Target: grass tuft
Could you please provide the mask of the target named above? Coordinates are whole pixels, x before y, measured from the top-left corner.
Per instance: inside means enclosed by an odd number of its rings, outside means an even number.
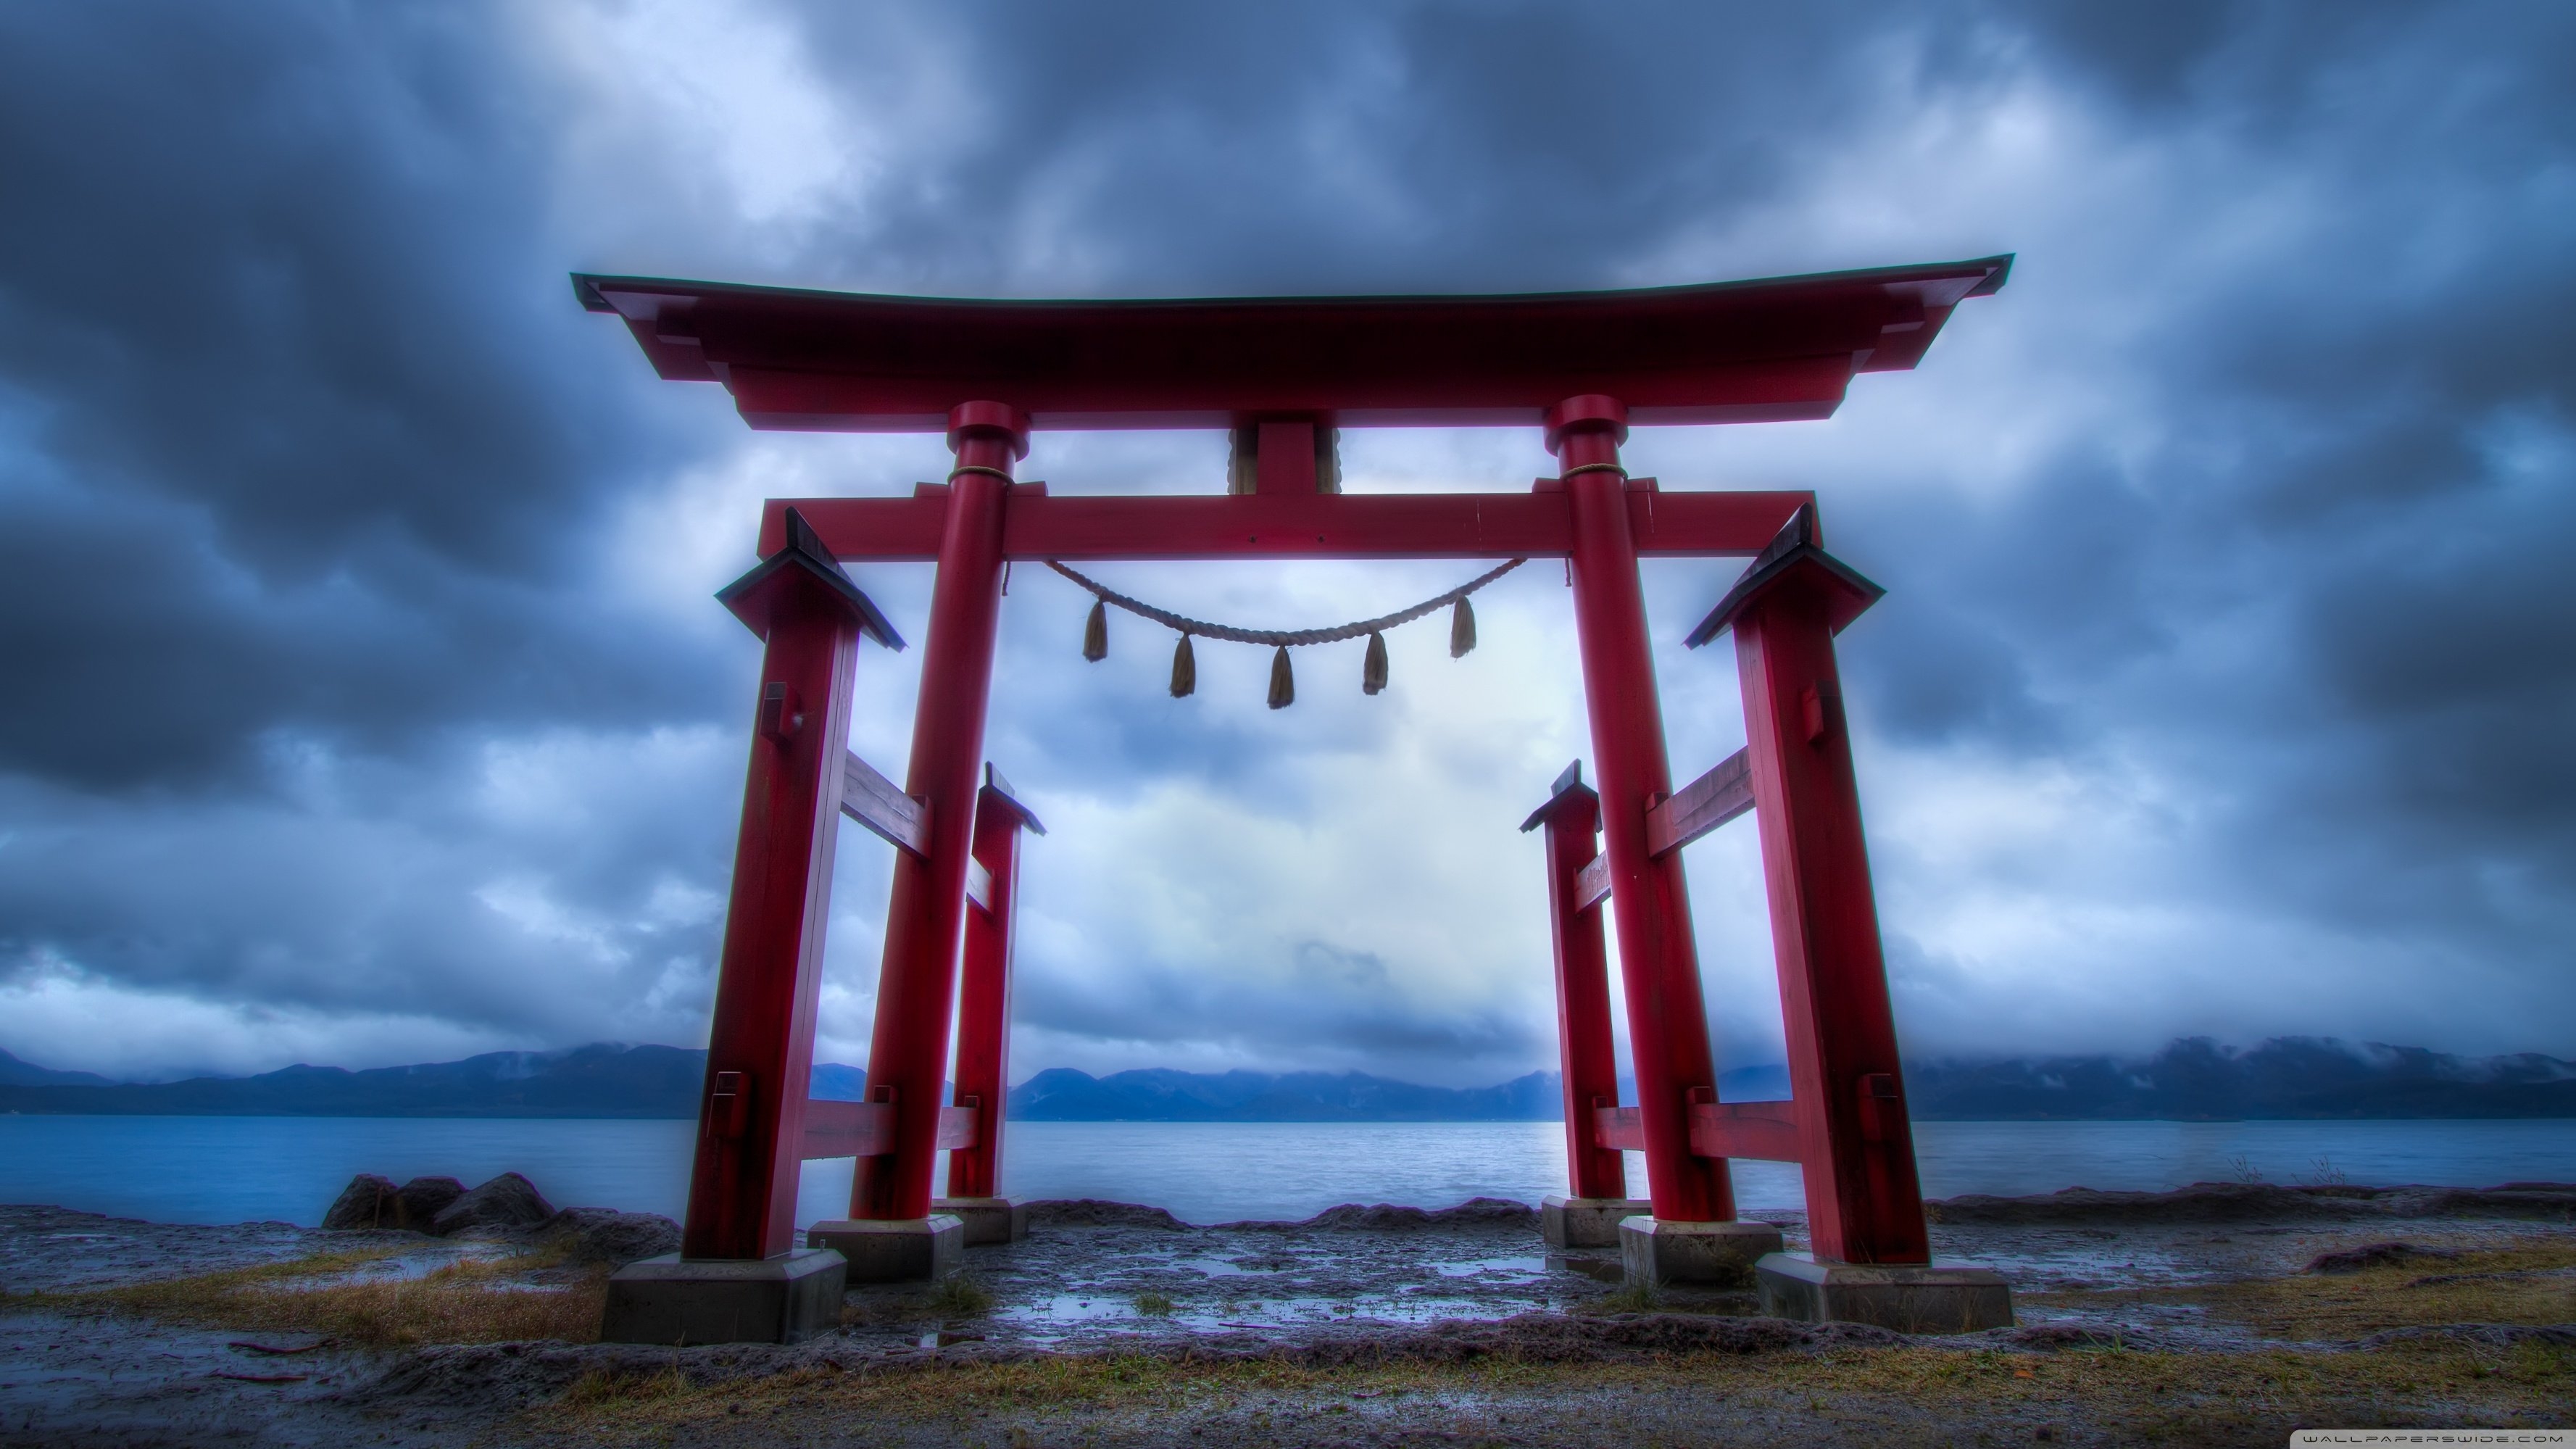
[[[1147,1291],[1138,1294],[1134,1301],[1137,1310],[1141,1315],[1157,1317],[1169,1316],[1174,1310],[1174,1302],[1169,1296],[1159,1292]]]
[[[995,1295],[980,1281],[970,1274],[959,1272],[942,1281],[927,1295],[926,1302],[934,1313],[949,1317],[974,1318],[987,1315],[995,1304]]]
[[[319,1254],[281,1262],[109,1288],[17,1297],[12,1305],[79,1311],[109,1311],[242,1330],[314,1334],[368,1347],[554,1339],[578,1343],[595,1340],[605,1297],[605,1271],[594,1271],[564,1286],[530,1287],[514,1281],[530,1271],[560,1265],[563,1253],[552,1249],[494,1259],[462,1259],[415,1278],[354,1278],[348,1275],[397,1253],[389,1246]]]
[[[1635,1282],[1596,1299],[1590,1306],[1593,1311],[1611,1313],[1651,1312],[1662,1306],[1663,1297],[1658,1287],[1650,1282]]]

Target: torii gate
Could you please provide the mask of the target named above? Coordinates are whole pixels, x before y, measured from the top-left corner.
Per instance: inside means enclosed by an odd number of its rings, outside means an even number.
[[[1004,565],[1013,560],[1554,557],[1568,560],[1599,793],[1570,771],[1529,826],[1548,826],[1572,1196],[1550,1202],[1550,1235],[1565,1243],[1619,1238],[1632,1275],[1652,1280],[1758,1274],[1769,1311],[1925,1326],[2010,1321],[2000,1278],[1930,1261],[1831,640],[1879,591],[1822,551],[1810,493],[1663,490],[1618,462],[1629,427],[1830,417],[1856,373],[1912,369],[1959,302],[2000,289],[2012,259],[1997,258],[1694,287],[1538,295],[1031,302],[905,298],[584,274],[572,279],[584,307],[621,317],[662,378],[721,382],[756,429],[944,433],[954,460],[944,480],[900,497],[770,500],[754,569],[720,596],[766,643],[682,1253],[619,1272],[603,1336],[638,1341],[791,1340],[835,1322],[843,1277],[931,1277],[953,1263],[969,1212],[995,1240],[1017,1232],[996,1191],[1016,835],[1036,821],[981,759]],[[1793,1104],[1719,1103],[1679,848],[1749,804],[1759,822],[1789,1039]],[[1689,642],[1733,629],[1747,713],[1748,750],[1678,793],[1671,787],[1638,569],[1641,556],[1760,556]],[[898,845],[863,1104],[806,1100],[837,814],[847,811]],[[1325,468],[1335,427],[1535,424],[1559,467],[1523,493],[1343,496]],[[1239,483],[1227,496],[1056,496],[1013,475],[1039,429],[1205,427],[1236,431]],[[844,748],[859,639],[903,643],[839,564],[844,561],[934,561],[936,573],[909,768],[899,789]],[[1806,1179],[1813,1254],[1781,1254],[1777,1229],[1735,1221],[1729,1156],[1798,1160]],[[803,1159],[857,1155],[850,1219],[819,1224],[800,1250],[792,1216]],[[1638,1102],[1616,1105],[1598,902],[1617,922]],[[955,1101],[941,1101],[962,934],[967,980]],[[1645,1153],[1650,1201],[1627,1201],[1618,1149]],[[951,1200],[933,1202],[932,1167],[952,1147]]]

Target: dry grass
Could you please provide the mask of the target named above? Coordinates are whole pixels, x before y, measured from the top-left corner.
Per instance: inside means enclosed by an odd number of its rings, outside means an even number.
[[[1975,1438],[2017,1443],[2087,1425],[2121,1443],[2274,1443],[2298,1425],[2562,1425],[2576,1396],[2576,1349],[2537,1343],[2503,1347],[2431,1338],[2367,1351],[2282,1350],[2181,1354],[2113,1348],[2047,1354],[1917,1347],[1751,1355],[1683,1354],[1641,1362],[1573,1365],[1490,1359],[1467,1364],[1310,1369],[1282,1363],[1196,1364],[1145,1355],[1053,1359],[879,1375],[818,1367],[766,1380],[692,1386],[676,1372],[583,1383],[534,1419],[606,1442],[730,1440],[724,1430],[787,1422],[908,1424],[933,1436],[1010,1428],[1011,1442],[1045,1442],[1150,1423],[1179,1433],[1202,1423],[1211,1442],[1268,1432],[1266,1427],[1368,1409],[1373,1423],[1566,1443],[1692,1440],[1718,1428],[1789,1443]],[[2283,1339],[2349,1339],[2387,1328],[2458,1323],[2576,1322],[2566,1279],[2538,1276],[2576,1263],[2576,1240],[2550,1234],[2436,1263],[2184,1290],[2047,1296],[2057,1302],[2189,1301]]]
[[[2347,1274],[2311,1275],[2183,1289],[2143,1289],[2026,1296],[2029,1304],[2145,1302],[2200,1305],[2214,1319],[2242,1324],[2267,1337],[2291,1341],[2342,1341],[2393,1328],[2468,1323],[2534,1325],[2576,1323],[2576,1237],[2558,1234],[2519,1240],[2505,1247],[2464,1253],[2453,1261],[2392,1264]]]
[[[244,1331],[315,1334],[370,1347],[555,1339],[573,1342],[595,1341],[605,1294],[605,1272],[593,1272],[562,1286],[527,1287],[517,1282],[525,1273],[561,1264],[559,1251],[457,1261],[415,1278],[351,1277],[353,1273],[396,1253],[389,1247],[320,1254],[272,1264],[81,1292],[28,1295],[12,1303],[65,1311],[112,1311]]]
[[[1493,1360],[1462,1366],[1391,1365],[1354,1369],[1311,1369],[1261,1362],[1210,1366],[1140,1356],[1050,1360],[884,1375],[809,1369],[767,1380],[692,1386],[674,1370],[619,1380],[594,1375],[535,1417],[546,1425],[614,1442],[704,1439],[716,1427],[769,1420],[963,1427],[981,1421],[1038,1425],[1050,1435],[1142,1419],[1165,1426],[1247,1413],[1338,1414],[1360,1399],[1401,1416],[1409,1403],[1447,1427],[1472,1429],[1488,1417],[1549,1442],[1616,1442],[1653,1436],[1676,1410],[1749,1431],[1771,1423],[1881,1431],[1910,1443],[1928,1427],[1986,1426],[2026,1441],[2038,1425],[2118,1425],[2122,1442],[2254,1442],[2302,1423],[2558,1423],[2576,1389],[2576,1352],[2530,1344],[2507,1350],[2425,1345],[2367,1353],[2262,1353],[2185,1355],[2108,1351],[2043,1355],[1916,1348],[1771,1355],[1687,1354],[1640,1363],[1571,1366]]]

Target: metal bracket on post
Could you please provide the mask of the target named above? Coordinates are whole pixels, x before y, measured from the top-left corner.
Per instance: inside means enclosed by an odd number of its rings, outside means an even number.
[[[804,715],[798,710],[796,697],[791,687],[781,681],[772,681],[764,687],[757,730],[761,737],[775,743],[783,743],[792,738],[804,722]]]
[[[706,1130],[718,1139],[729,1141],[741,1138],[748,1130],[751,1102],[749,1074],[738,1071],[715,1072],[704,1117]]]

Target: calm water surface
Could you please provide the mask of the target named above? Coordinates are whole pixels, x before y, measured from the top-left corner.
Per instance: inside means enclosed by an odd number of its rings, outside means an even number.
[[[311,1225],[353,1173],[454,1175],[470,1184],[511,1169],[527,1174],[558,1205],[596,1205],[680,1215],[694,1123],[671,1121],[46,1116],[0,1116],[0,1199],[174,1222],[281,1220]],[[1003,1190],[1021,1198],[1096,1197],[1158,1204],[1193,1222],[1302,1217],[1344,1201],[1444,1206],[1479,1194],[1532,1201],[1563,1186],[1563,1130],[1555,1123],[1358,1124],[1017,1123],[1008,1129]],[[2043,1193],[2070,1186],[2151,1190],[2259,1173],[2267,1181],[2490,1186],[2511,1180],[2576,1180],[2576,1121],[1918,1123],[1918,1153],[1927,1196]],[[1799,1178],[1787,1164],[1738,1163],[1737,1197],[1747,1210],[1801,1206]],[[851,1171],[847,1160],[808,1164],[798,1221],[842,1215]],[[1642,1195],[1643,1161],[1629,1153],[1630,1189]]]

